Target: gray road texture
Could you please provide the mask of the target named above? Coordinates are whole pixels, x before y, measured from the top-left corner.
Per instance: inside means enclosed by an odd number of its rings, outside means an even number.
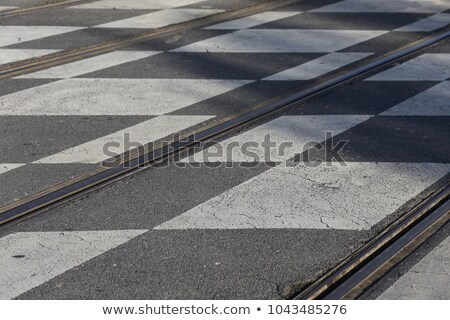
[[[231,168],[179,168],[173,164],[167,167],[152,168],[67,205],[51,210],[19,224],[2,229],[1,236],[24,232],[119,230],[151,230],[126,243],[78,266],[19,296],[19,299],[273,299],[286,298],[323,273],[367,241],[421,198],[412,199],[396,212],[383,219],[368,230],[353,230],[292,228],[272,229],[191,229],[167,230],[154,228],[215,197],[239,185],[272,169],[262,164],[253,168],[235,166]],[[336,136],[340,139],[349,141],[342,154],[346,162],[379,163],[449,163],[449,153],[443,142],[448,139],[448,117],[376,116]],[[305,105],[294,106],[287,114],[323,114],[331,98],[337,114],[352,114],[356,104],[361,102],[359,88],[363,91],[370,81],[360,81],[318,98]],[[430,87],[430,83],[419,82],[415,84],[405,83],[403,97],[395,96],[401,83],[397,83],[389,90],[385,89],[374,107],[370,104],[361,113],[367,114],[369,110],[379,113]],[[441,186],[449,178],[444,176],[440,181],[426,190],[423,196]],[[412,152],[419,149],[425,152]],[[312,112],[314,105],[317,113]],[[319,158],[325,155],[318,153]]]
[[[327,76],[327,72],[310,79],[261,80],[267,77],[320,58],[333,51],[344,53],[353,52],[369,54],[368,60],[429,35],[431,31],[394,31],[398,28],[432,16],[430,12],[328,12],[313,11],[318,8],[340,2],[336,0],[304,1],[278,8],[274,12],[293,12],[291,16],[279,19],[272,18],[267,22],[248,28],[265,32],[292,30],[307,31],[319,28],[329,32],[383,32],[367,40],[359,40],[343,49],[328,48],[315,50],[295,50],[291,53],[289,46],[279,52],[262,51],[256,52],[250,47],[247,52],[212,52],[208,50],[201,52],[170,52],[172,50],[233,32],[237,29],[220,29],[199,28],[154,39],[121,49],[121,51],[156,51],[161,53],[149,57],[102,68],[74,76],[78,79],[115,79],[124,81],[131,79],[245,80],[252,82],[229,91],[204,99],[166,113],[172,115],[212,116],[214,121],[291,91],[307,87]],[[0,164],[27,164],[23,167],[0,174],[0,204],[5,204],[46,188],[52,183],[65,181],[77,172],[88,171],[94,164],[80,163],[74,154],[74,163],[53,163],[54,173],[48,182],[41,179],[49,165],[39,165],[32,162],[140,123],[158,115],[151,112],[145,114],[119,115],[112,112],[106,115],[64,114],[56,115],[44,112],[40,114],[0,114],[0,135],[5,138],[0,141],[1,156]],[[151,30],[147,28],[123,27],[100,28],[95,26],[102,24],[159,12],[159,9],[74,9],[69,5],[17,16],[1,18],[0,25],[7,28],[40,27],[73,27],[81,29],[60,34],[19,41],[0,47],[7,56],[10,49],[13,56],[20,52],[37,52],[41,50],[66,50],[92,45]],[[34,78],[6,78],[0,80],[0,99],[5,98],[4,108],[15,108],[13,104],[32,106],[40,97],[38,93],[25,94],[30,90],[63,81],[61,77],[49,77],[45,76]],[[370,93],[383,91],[383,85],[390,91],[399,93],[395,99],[399,101],[433,84],[423,81],[397,91],[390,87],[393,83],[361,84],[361,94],[372,94],[367,104],[358,106],[358,110],[346,108],[348,114],[362,114],[368,107],[367,114],[375,114],[384,107],[376,104],[377,96]],[[262,0],[242,0],[224,1],[210,0],[181,6],[182,10],[231,10],[266,2]],[[364,59],[342,67],[330,68],[331,73],[358,66]],[[10,101],[9,96],[24,93],[25,97]],[[376,91],[371,90],[373,86],[379,87]],[[75,169],[65,172],[66,167]],[[55,99],[60,93],[55,90]],[[109,99],[105,95],[100,99]]]
[[[68,267],[38,283],[31,282],[34,276],[48,271],[46,263],[27,256],[12,246],[0,262],[0,284],[9,282],[8,273],[19,269],[24,273],[13,297],[19,299],[281,299],[289,297],[335,265],[373,237],[397,217],[449,180],[450,148],[449,114],[446,92],[435,88],[447,88],[450,77],[445,71],[450,59],[450,42],[446,41],[380,71],[378,80],[374,74],[304,103],[295,104],[278,119],[268,119],[226,137],[221,141],[259,139],[271,129],[275,140],[292,139],[302,143],[323,141],[328,130],[332,132],[334,141],[347,141],[340,154],[348,166],[316,167],[300,164],[298,169],[284,169],[281,160],[274,169],[262,162],[253,166],[236,160],[230,168],[223,164],[213,169],[205,165],[181,167],[177,164],[150,168],[63,206],[52,209],[20,223],[0,228],[0,242],[9,237],[31,237],[29,247],[39,249],[40,238],[51,233],[63,239],[52,244],[62,250],[66,233],[143,230],[138,236]],[[308,12],[304,21],[293,16],[237,32],[296,29],[305,34],[321,21],[324,29],[333,31],[363,29],[370,32],[388,31],[382,35],[356,43],[347,48],[322,52],[230,52],[226,38],[233,30],[199,29],[146,42],[126,49],[137,51],[164,51],[156,55],[79,75],[76,81],[148,79],[203,80],[254,80],[248,84],[163,114],[51,115],[0,115],[1,148],[9,151],[1,154],[0,163],[8,164],[20,162],[29,164],[0,174],[0,202],[6,203],[92,168],[97,164],[64,163],[38,164],[32,162],[143,122],[167,116],[214,116],[219,119],[293,89],[307,87],[330,74],[326,73],[308,79],[261,80],[332,53],[373,53],[374,57],[409,42],[427,36],[429,32],[400,32],[391,30],[432,15],[420,13],[379,14]],[[117,35],[113,29],[88,28],[61,35],[10,45],[5,49],[65,49],[75,45],[83,45]],[[10,95],[67,80],[59,78],[2,79],[0,101],[9,102]],[[168,51],[212,39],[225,52]],[[307,0],[281,10],[306,11],[339,1],[311,1]],[[329,160],[329,155],[319,150],[309,160],[322,161]],[[421,63],[424,54],[440,72],[428,73],[429,65]],[[413,73],[405,75],[401,67],[410,61],[414,62]],[[45,13],[35,13],[35,24],[45,20]],[[8,24],[22,25],[27,23],[22,16]],[[206,1],[209,6],[223,6],[224,1]],[[230,6],[239,6],[246,1],[230,1]],[[80,255],[74,241],[72,257]],[[88,15],[81,25],[89,25],[92,18]],[[351,68],[361,64],[361,60],[344,67]],[[27,103],[31,104],[42,97],[34,96]],[[330,72],[341,72],[343,67],[334,67]],[[243,221],[240,227],[233,226],[233,221]],[[70,265],[61,257],[60,266]],[[97,243],[89,243],[93,252]],[[320,69],[316,63],[312,73]],[[124,29],[127,34],[135,30]]]

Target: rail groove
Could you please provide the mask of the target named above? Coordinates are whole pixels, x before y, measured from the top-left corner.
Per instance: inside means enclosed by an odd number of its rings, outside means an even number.
[[[23,219],[43,210],[74,199],[115,181],[136,173],[153,163],[180,153],[201,143],[205,143],[238,129],[251,124],[266,117],[278,114],[294,103],[304,101],[325,93],[349,83],[379,69],[428,47],[450,37],[450,31],[445,29],[442,33],[434,35],[387,54],[364,65],[337,75],[333,75],[328,79],[307,89],[288,93],[242,111],[238,113],[205,125],[198,129],[190,131],[176,138],[169,144],[162,144],[127,153],[114,167],[102,166],[94,170],[12,203],[0,207],[0,225]]]
[[[358,298],[367,289],[393,267],[405,258],[445,224],[450,220],[450,183],[447,182],[445,186],[431,195],[407,213],[403,215],[370,242],[355,252],[349,257],[294,297],[294,299],[308,300],[319,299],[327,300],[350,299]]]
[[[18,61],[0,66],[0,79],[18,76],[24,74],[34,72],[56,66],[110,52],[156,38],[166,36],[175,33],[184,32],[196,28],[200,28],[208,26],[212,24],[224,22],[233,19],[239,18],[299,2],[299,0],[274,0],[265,3],[228,11],[189,21],[164,27],[101,43],[80,48],[53,53],[39,57]]]
[[[95,1],[93,0],[63,0],[63,1],[52,3],[45,4],[22,8],[16,8],[9,10],[7,10],[0,12],[0,19],[2,18],[9,17],[26,14],[44,10],[53,8],[62,7],[68,5],[74,5],[80,3],[85,3]]]

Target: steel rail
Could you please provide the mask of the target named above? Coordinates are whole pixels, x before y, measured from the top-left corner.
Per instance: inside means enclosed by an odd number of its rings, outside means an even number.
[[[314,299],[333,300],[357,298],[386,273],[405,258],[444,225],[450,220],[450,184],[448,180],[445,186],[428,197],[389,226],[380,234],[367,244],[355,252],[341,263],[301,292],[294,296],[293,299],[310,300]]]
[[[142,170],[147,166],[185,151],[199,144],[207,142],[271,116],[281,113],[294,103],[307,100],[335,89],[389,65],[440,41],[450,37],[450,31],[444,29],[443,33],[426,38],[378,58],[366,64],[336,76],[332,75],[329,79],[304,90],[296,91],[283,96],[275,98],[232,115],[205,125],[198,129],[190,131],[175,139],[169,144],[161,144],[156,146],[146,147],[142,150],[134,151],[121,158],[120,163],[112,167],[103,166],[28,197],[6,205],[0,208],[0,225],[29,216],[40,211],[76,198],[82,196],[87,192],[95,190],[105,185],[133,174]]]
[[[58,2],[54,3],[50,3],[29,7],[19,8],[15,8],[8,10],[7,10],[0,12],[0,19],[3,18],[14,16],[31,13],[44,10],[49,9],[60,7],[63,7],[67,5],[72,5],[80,3],[92,2],[95,0],[65,0]]]
[[[0,79],[5,78],[13,77],[49,68],[55,66],[72,62],[110,52],[153,39],[181,32],[185,32],[195,28],[202,28],[214,24],[228,21],[232,19],[240,18],[284,6],[302,1],[303,0],[271,0],[270,2],[227,11],[196,19],[148,31],[141,32],[137,34],[108,41],[102,43],[74,49],[57,52],[37,57],[14,62],[0,66]]]

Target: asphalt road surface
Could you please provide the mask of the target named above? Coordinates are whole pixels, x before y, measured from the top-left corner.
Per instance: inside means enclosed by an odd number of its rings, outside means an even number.
[[[280,116],[260,121],[185,159],[153,167],[82,198],[0,230],[0,299],[287,299],[364,244],[419,201],[450,180],[450,42],[448,38],[397,63],[306,102],[294,104]],[[10,203],[90,170],[109,158],[102,147],[109,142],[119,142],[118,152],[126,150],[124,140],[145,144],[166,138],[178,132],[211,123],[294,90],[300,90],[352,69],[413,42],[426,38],[450,24],[450,2],[437,0],[414,2],[405,0],[305,0],[235,19],[179,31],[96,56],[0,80],[0,204]],[[151,1],[100,0],[55,7],[24,14],[0,17],[0,63],[4,65],[116,39],[267,2],[254,0],[210,1],[193,0]],[[422,298],[389,283],[369,297]],[[438,255],[446,257],[449,228],[444,228],[438,241],[433,242]],[[448,298],[448,290],[430,290],[427,298]],[[259,144],[251,156],[240,147],[249,141]],[[274,148],[267,154],[262,146],[269,133]],[[306,151],[309,159],[292,164],[293,157]],[[21,6],[23,1],[8,0],[5,6]],[[440,282],[450,281],[447,272],[439,272]],[[312,142],[320,143],[321,149],[308,150]],[[340,145],[339,156],[332,159],[334,147]],[[426,269],[418,259],[415,273]],[[287,142],[291,144],[280,153],[280,146]]]

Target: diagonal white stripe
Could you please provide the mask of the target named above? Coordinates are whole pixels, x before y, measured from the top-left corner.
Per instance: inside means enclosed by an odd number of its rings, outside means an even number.
[[[378,297],[377,300],[450,300],[450,237],[448,237],[443,241],[420,261],[404,274],[391,286]]]
[[[268,11],[246,17],[222,23],[207,27],[204,29],[244,29],[249,28],[266,23],[278,20],[296,15],[303,13],[299,11],[285,11],[287,12],[279,11]]]
[[[97,28],[158,28],[174,24],[188,21],[222,12],[224,10],[202,9],[168,9],[154,12],[139,16],[116,21],[94,26]]]
[[[13,6],[0,6],[0,11],[4,11],[18,8],[19,7]]]
[[[0,64],[4,64],[18,61],[37,57],[49,54],[60,51],[58,50],[54,50],[34,49],[0,49]]]
[[[428,53],[408,61],[402,64],[377,74],[376,75],[365,80],[366,81],[441,81],[447,80],[450,76],[450,54],[444,53]]]
[[[444,81],[433,87],[385,111],[380,115],[389,116],[450,116],[450,81]]]
[[[290,69],[288,69],[263,79],[261,80],[284,80],[282,81],[291,80],[307,80],[315,78],[325,74],[362,59],[371,55],[373,53],[349,53],[341,52],[339,53],[332,53],[318,58]]]
[[[0,34],[2,35],[0,38],[0,47],[6,46],[18,43],[29,41],[51,36],[58,35],[78,30],[86,29],[82,27],[71,27],[49,26],[0,26]]]
[[[160,115],[165,114],[229,91],[253,82],[249,80],[213,80],[169,79],[86,79],[73,78],[58,81],[24,90],[0,97],[0,115]]]
[[[294,157],[295,154],[302,153],[308,146],[311,147],[311,143],[320,142],[326,140],[326,132],[331,132],[332,135],[336,135],[370,118],[370,116],[364,115],[314,115],[312,116],[283,116],[245,132],[220,142],[213,147],[199,152],[187,158],[182,160],[182,162],[282,162]],[[264,143],[266,135],[270,135],[270,141],[275,144],[270,153],[265,151]],[[251,142],[256,146],[247,148],[244,144]],[[253,152],[252,156],[248,155],[248,151]],[[288,147],[286,143],[292,144]],[[220,155],[216,154],[220,151]]]
[[[102,0],[70,7],[70,8],[83,9],[166,9],[183,6],[200,2],[205,0],[125,0]]]
[[[295,167],[279,166],[269,170],[225,192],[160,225],[156,229],[257,229],[297,228],[367,230],[449,172],[450,168],[449,164],[405,163],[372,163],[348,163],[345,167],[335,164],[331,166],[322,165],[315,167],[300,164]]]
[[[65,272],[148,231],[146,230],[119,230],[115,231],[92,231],[50,232],[27,232],[10,234],[0,239],[0,294],[0,299],[11,299],[31,289],[40,285]]]
[[[107,68],[144,58],[160,53],[156,51],[116,51],[70,63],[64,65],[56,66],[51,68],[28,74],[17,77],[15,78],[46,78],[50,79],[55,78],[70,78]]]
[[[393,31],[412,32],[427,32],[435,30],[444,27],[450,23],[450,13],[441,13],[434,15],[402,27]]]
[[[219,36],[204,40],[179,48],[172,50],[174,52],[258,52],[266,53],[273,52],[332,52],[341,50],[345,48],[387,33],[389,31],[345,30],[295,30],[291,29],[287,30],[273,29],[244,29],[232,33]]]

